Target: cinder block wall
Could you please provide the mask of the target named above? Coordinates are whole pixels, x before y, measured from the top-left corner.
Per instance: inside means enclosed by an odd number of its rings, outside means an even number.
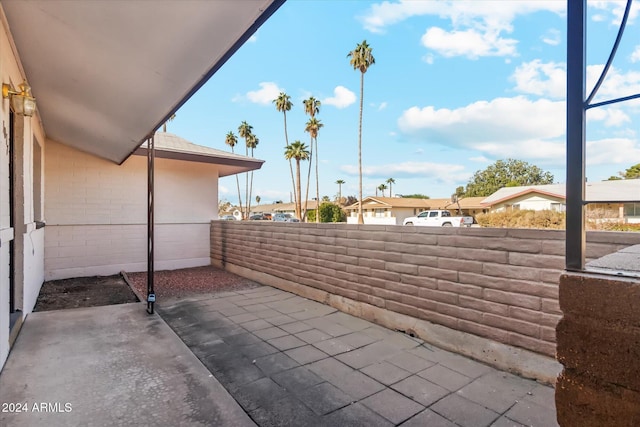
[[[625,426],[632,427],[640,425],[640,316],[640,279],[599,276],[587,274],[570,273],[562,276],[560,282],[560,301],[564,316],[558,326],[558,359],[565,367],[556,384],[556,401],[558,420],[561,426],[597,427],[604,426]]]
[[[134,155],[119,165],[53,141],[48,141],[46,146],[45,181],[46,193],[44,206],[45,210],[44,263],[45,280],[51,280],[85,276],[115,274],[122,270],[130,271],[146,271],[147,246],[147,184],[146,157]],[[217,217],[216,209],[218,172],[216,165],[157,158],[155,174],[155,239],[156,269],[171,269],[207,265],[209,261],[209,243],[208,232],[211,219]]]
[[[558,280],[564,268],[564,232],[551,230],[464,228],[442,228],[360,225],[214,221],[211,226],[211,258],[214,265],[232,265],[246,268],[368,304],[548,356],[555,357],[556,326],[562,314],[558,302]],[[588,259],[594,259],[640,242],[640,233],[588,232]]]

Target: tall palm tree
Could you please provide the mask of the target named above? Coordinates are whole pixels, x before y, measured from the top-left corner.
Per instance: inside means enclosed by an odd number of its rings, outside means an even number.
[[[249,145],[248,141],[249,137],[252,133],[253,127],[244,120],[238,128],[239,134],[240,137],[245,139],[246,147],[246,157],[249,153]],[[247,200],[249,191],[248,190],[249,185],[248,175],[248,171],[245,174],[245,181],[246,185],[245,194],[245,200]],[[248,210],[246,213],[242,213],[243,219],[248,218]]]
[[[363,105],[364,79],[364,75],[370,66],[375,64],[375,59],[372,54],[372,49],[367,43],[365,39],[361,44],[358,44],[354,50],[348,53],[347,57],[350,58],[350,64],[355,70],[359,70],[361,73],[360,86],[360,102],[359,125],[358,152],[359,176],[359,197],[358,220],[359,225],[364,223],[362,211],[362,127]]]
[[[321,102],[313,97],[312,96],[305,100],[303,102],[305,114],[309,115],[311,119],[314,119],[316,114],[320,113]],[[309,165],[308,172],[306,189],[305,204],[304,211],[306,217],[308,197],[309,191],[310,178],[312,162],[314,155],[314,139],[311,135],[310,148]]]
[[[319,222],[319,187],[318,158],[318,153],[317,138],[319,130],[324,126],[319,119],[313,117],[306,123],[305,132],[309,133],[311,137],[312,144],[315,144],[315,161],[316,183],[316,222]],[[307,186],[307,200],[308,198],[308,184]],[[305,215],[306,213],[306,204],[305,206]]]
[[[286,112],[290,111],[293,105],[290,100],[290,96],[284,92],[280,92],[279,97],[272,101],[275,105],[278,112],[282,112],[284,117],[285,142],[287,146],[289,145],[287,127],[287,123]],[[290,172],[294,194],[295,194],[295,181],[293,172],[293,168],[291,159],[289,159]],[[296,201],[294,197],[294,204]]]
[[[247,145],[251,150],[251,157],[254,157],[254,150],[257,146],[259,144],[259,140],[254,134],[250,134],[247,141]],[[254,172],[252,169],[250,179],[249,194],[247,199],[247,216],[249,216],[251,211],[251,204],[253,184],[253,176]]]
[[[389,184],[389,197],[392,197],[392,184],[395,184],[395,179],[393,178],[388,178],[386,181],[387,184]]]
[[[162,126],[164,134],[165,133],[167,132],[167,123],[168,123],[172,121],[176,118],[176,114],[174,113],[168,118],[166,122],[164,122]]]
[[[341,202],[342,197],[341,188],[344,183],[345,185],[345,181],[341,179],[339,179],[334,183],[338,184],[339,188],[339,191],[338,196],[339,194],[338,200],[340,204]]]
[[[384,196],[384,192],[388,187],[383,183],[384,184],[380,184],[377,188],[378,189],[381,191],[382,195],[383,198]]]
[[[233,132],[231,131],[230,130],[226,136],[225,143],[231,147],[232,154],[234,152],[234,148],[237,143],[237,138]],[[242,201],[241,197],[239,181],[238,174],[236,174],[237,187],[238,191],[238,198],[239,208],[241,213],[243,212],[242,207]]]
[[[292,159],[296,160],[296,171],[297,183],[296,187],[297,195],[297,202],[295,205],[296,217],[302,219],[301,216],[302,205],[301,204],[301,191],[300,160],[309,160],[310,153],[308,150],[306,145],[298,140],[296,140],[291,144],[286,146],[284,155],[287,160]]]

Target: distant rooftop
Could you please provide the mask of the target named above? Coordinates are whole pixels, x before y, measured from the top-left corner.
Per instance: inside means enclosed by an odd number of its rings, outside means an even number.
[[[219,176],[222,177],[252,170],[260,169],[264,161],[257,159],[212,148],[195,144],[184,139],[174,134],[163,132],[156,132],[154,136],[154,144],[157,158],[164,158],[194,162],[209,163],[219,165]],[[145,142],[134,154],[147,156],[147,143]]]
[[[586,200],[592,202],[618,201],[623,202],[640,202],[640,179],[628,179],[624,180],[618,180],[591,182],[587,182],[585,189],[586,196]],[[551,184],[547,185],[540,185],[509,187],[504,187],[487,197],[482,202],[483,205],[492,205],[498,202],[511,199],[515,197],[529,193],[535,192],[557,197],[562,199],[566,199],[566,188],[565,184]]]

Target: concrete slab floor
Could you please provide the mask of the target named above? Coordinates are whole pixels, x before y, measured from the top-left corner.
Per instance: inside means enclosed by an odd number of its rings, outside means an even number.
[[[161,315],[259,426],[467,426],[471,427],[528,426],[557,427],[553,388],[510,374],[430,345],[422,341],[337,311],[330,307],[269,287],[260,287],[254,289],[203,296],[186,300],[164,302],[159,309]]]
[[[0,375],[0,426],[151,426],[255,426],[247,414],[158,315],[147,315],[144,304],[137,303],[34,313],[29,315]]]

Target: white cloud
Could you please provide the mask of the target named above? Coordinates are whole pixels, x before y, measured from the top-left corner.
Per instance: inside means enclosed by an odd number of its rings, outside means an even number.
[[[586,156],[587,164],[591,165],[614,164],[622,164],[626,165],[640,163],[640,143],[636,140],[625,138],[607,138],[594,141],[588,141],[586,145]]]
[[[611,24],[618,26],[622,19],[626,5],[626,1],[596,0],[592,0],[588,2],[589,6],[595,9],[604,12],[595,14],[592,19],[597,22],[605,21],[607,19],[606,15],[610,16]],[[640,3],[636,1],[632,3],[629,15],[628,24],[632,24],[637,16],[640,14]]]
[[[420,155],[424,153],[424,149],[420,148],[419,148],[414,151],[414,154]]]
[[[616,127],[631,122],[631,118],[624,112],[621,109],[613,107],[614,108],[594,108],[587,111],[587,121],[603,121],[606,127]]]
[[[499,2],[499,7],[492,7],[489,3],[475,0],[462,1],[458,0],[440,1],[423,1],[401,0],[397,2],[382,1],[382,3],[374,4],[363,16],[359,17],[365,29],[375,33],[384,32],[385,28],[415,16],[434,15],[446,19],[450,19],[455,27],[481,23],[489,27],[505,29],[510,28],[511,22],[516,16],[545,10],[560,14],[565,12],[566,8],[565,2],[557,1],[533,1],[525,0],[505,2]]]
[[[446,31],[438,27],[430,27],[422,37],[421,41],[424,46],[437,52],[446,57],[461,56],[465,56],[471,59],[475,59],[486,56],[510,56],[516,54],[517,39],[507,39],[499,37],[500,32],[492,30],[486,31],[479,31],[474,29]]]
[[[430,54],[427,54],[422,58],[424,62],[425,62],[430,65],[431,65],[434,63],[434,59],[435,59],[433,54],[429,53]]]
[[[561,99],[565,98],[566,94],[566,65],[563,63],[556,63],[552,62],[544,63],[541,60],[537,59],[530,62],[524,63],[517,67],[512,77],[516,84],[515,90],[524,93]]]
[[[499,98],[489,101],[479,101],[457,109],[436,109],[431,106],[422,108],[414,107],[405,110],[398,120],[399,129],[409,137],[438,144],[476,150],[491,157],[510,157],[544,159],[555,162],[564,160],[565,146],[563,138],[565,130],[565,103],[561,101],[552,101],[544,99],[533,101],[520,96],[513,98]]]
[[[218,187],[218,192],[221,194],[225,194],[225,195],[230,193],[230,191],[226,186],[220,185]]]
[[[337,86],[334,90],[334,96],[326,98],[320,102],[324,105],[332,105],[339,109],[345,108],[352,104],[356,102],[356,97],[355,93],[343,86]]]
[[[594,102],[607,99],[622,97],[634,94],[640,93],[640,71],[621,72],[612,66],[609,70],[603,83],[599,89],[595,98]],[[587,66],[587,94],[591,91],[604,68],[603,64]]]
[[[550,29],[545,32],[545,33],[541,38],[541,40],[545,43],[550,45],[555,46],[559,45],[561,41],[561,33],[559,30],[555,29]]]
[[[427,162],[423,162],[407,161],[409,162],[395,163],[373,166],[363,166],[362,176],[372,178],[386,178],[391,175],[397,178],[413,178],[417,177],[426,178],[433,178],[443,183],[457,183],[462,179],[466,180],[470,174],[464,173],[464,166],[455,164],[447,164]],[[344,173],[354,176],[358,176],[358,169],[357,165],[344,165],[339,168]]]
[[[387,105],[388,105],[387,102],[381,102],[378,107],[378,111],[382,111],[382,110],[386,109]]]
[[[279,93],[283,91],[283,89],[279,88],[277,84],[272,82],[263,82],[259,84],[260,89],[255,91],[250,91],[246,94],[246,98],[251,102],[264,105],[268,105],[272,103],[272,101],[278,97]]]
[[[471,161],[481,163],[489,163],[490,161],[490,159],[489,159],[484,156],[479,156],[475,157],[472,157],[468,159]]]
[[[640,62],[640,45],[637,45],[632,53],[629,58],[632,63],[639,62]]]
[[[551,62],[545,63],[537,59],[530,62],[524,63],[519,66],[511,77],[516,83],[515,90],[523,93],[562,99],[566,96],[566,64]],[[605,79],[598,91],[595,101],[626,96],[636,93],[640,93],[640,72],[634,71],[622,72],[612,66],[609,70]],[[586,86],[588,93],[592,90],[604,67],[603,64],[587,66],[587,79]]]
[[[541,11],[548,11],[558,14],[564,13],[566,8],[565,2],[557,1],[518,1],[491,3],[479,1],[461,1],[457,0],[441,1],[421,1],[402,0],[393,3],[386,1],[373,5],[360,19],[365,29],[375,33],[383,33],[387,27],[414,16],[432,15],[451,21],[452,31],[436,27],[429,28],[422,38],[423,45],[446,56],[462,55],[470,57],[515,55],[517,40],[502,37],[502,33],[511,33],[513,29],[512,22],[516,16]]]

